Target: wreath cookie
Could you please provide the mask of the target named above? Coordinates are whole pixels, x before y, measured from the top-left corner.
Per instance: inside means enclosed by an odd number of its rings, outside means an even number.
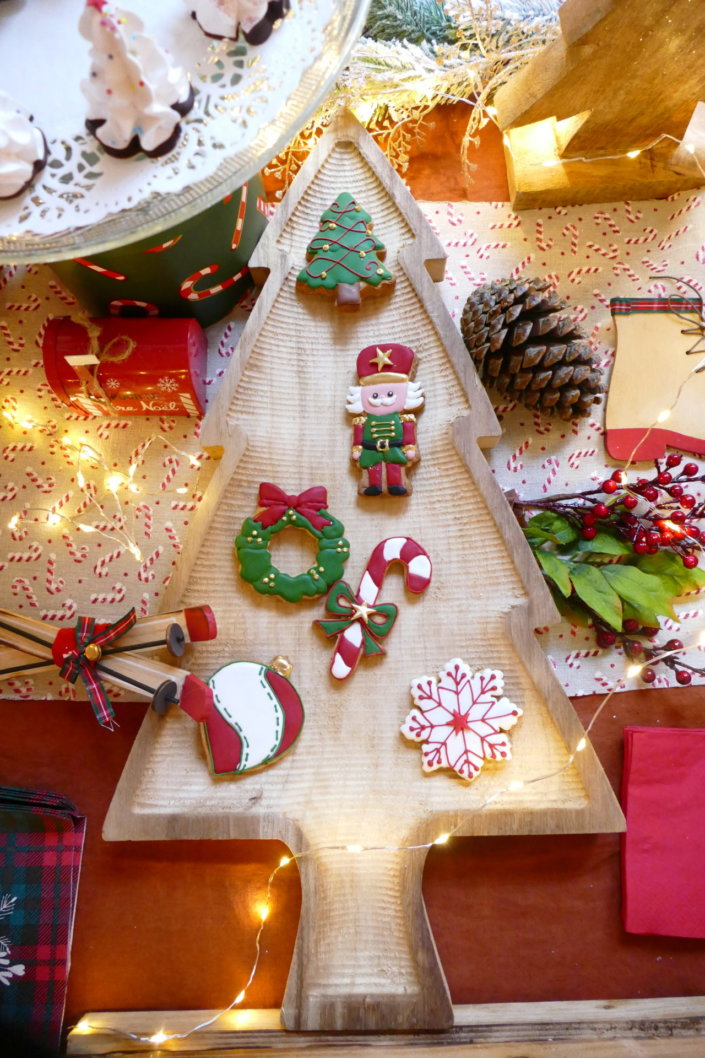
[[[349,542],[343,537],[344,526],[326,510],[327,492],[323,486],[312,487],[298,495],[288,495],[274,484],[262,482],[259,489],[257,513],[244,521],[235,543],[240,569],[240,576],[262,594],[277,596],[289,602],[299,602],[305,597],[313,597],[323,594],[342,576],[344,565],[349,556]],[[272,537],[289,527],[304,529],[318,541],[318,550],[314,563],[304,572],[294,575],[282,572],[273,564],[269,546]]]

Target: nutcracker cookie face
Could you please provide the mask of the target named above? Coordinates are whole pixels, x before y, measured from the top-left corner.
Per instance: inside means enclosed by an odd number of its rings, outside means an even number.
[[[359,354],[357,360],[358,385],[350,387],[347,398],[347,411],[354,416],[352,458],[361,472],[359,493],[368,496],[404,496],[410,494],[411,486],[407,477],[407,470],[420,459],[416,439],[416,417],[412,412],[422,407],[424,395],[420,385],[412,379],[415,366],[415,354],[411,348],[396,342],[365,347]]]

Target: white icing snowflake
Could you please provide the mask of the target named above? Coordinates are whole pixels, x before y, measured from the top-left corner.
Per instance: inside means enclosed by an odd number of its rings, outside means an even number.
[[[121,383],[119,379],[110,377],[104,380],[103,384],[103,388],[108,392],[114,393],[120,390],[121,386]]]
[[[178,391],[180,387],[178,381],[169,376],[164,376],[157,381],[156,385],[158,389],[164,392],[169,392]]]
[[[429,772],[448,767],[465,780],[473,780],[479,773],[485,760],[511,760],[510,741],[503,732],[514,726],[523,711],[503,695],[503,673],[499,670],[487,669],[474,673],[463,660],[456,658],[449,661],[439,673],[439,678],[423,676],[411,682],[411,691],[415,705],[404,721],[400,731],[408,738],[422,743],[422,765],[424,771]]]

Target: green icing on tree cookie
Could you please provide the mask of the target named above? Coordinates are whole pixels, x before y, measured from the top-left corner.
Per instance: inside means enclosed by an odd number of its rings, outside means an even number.
[[[336,306],[343,311],[353,311],[359,308],[362,297],[391,288],[396,280],[382,262],[386,254],[386,247],[372,232],[372,219],[349,192],[342,192],[321,217],[319,230],[307,247],[309,262],[297,277],[297,287],[334,297]]]

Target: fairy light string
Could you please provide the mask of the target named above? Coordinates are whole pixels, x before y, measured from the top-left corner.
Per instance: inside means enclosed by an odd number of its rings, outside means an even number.
[[[77,485],[87,507],[93,509],[97,521],[90,523],[77,517],[62,513],[51,506],[23,506],[10,517],[7,526],[14,533],[26,522],[33,524],[44,522],[50,526],[55,526],[63,522],[78,532],[86,534],[95,533],[125,549],[138,563],[144,559],[137,542],[135,528],[136,512],[134,506],[130,508],[131,526],[127,526],[127,509],[120,495],[121,488],[131,495],[139,495],[142,491],[135,481],[135,477],[152,445],[159,442],[176,454],[188,461],[189,468],[200,472],[203,454],[195,455],[178,447],[162,434],[153,434],[138,445],[130,460],[126,471],[116,470],[85,437],[72,438],[54,423],[40,423],[15,410],[4,409],[1,414],[11,427],[27,430],[41,427],[41,432],[51,441],[57,442],[62,453],[71,457]],[[115,510],[111,515],[103,498],[98,498],[98,485],[87,477],[88,465],[99,468],[104,475],[103,486],[103,497],[108,497]],[[164,491],[182,495],[190,490],[183,485]],[[44,515],[41,519],[28,515]]]
[[[168,1032],[164,1029],[148,1034],[135,1033],[110,1025],[94,1025],[84,1017],[72,1030],[77,1033],[105,1033],[140,1043],[150,1043],[156,1046],[174,1040],[184,1040],[208,1028],[243,1003],[258,971],[262,953],[262,935],[266,924],[271,918],[273,885],[278,874],[288,866],[324,852],[339,851],[354,855],[383,851],[404,853],[430,849],[448,844],[466,824],[466,819],[426,842],[402,845],[384,844],[379,845],[339,844],[315,846],[302,852],[283,855],[268,876],[264,897],[256,911],[260,921],[254,939],[255,951],[251,967],[244,985],[228,1005],[184,1032]],[[551,770],[526,779],[511,780],[490,795],[476,808],[467,810],[465,814],[479,813],[496,803],[501,797],[558,777],[573,765],[577,756],[587,748],[589,735],[612,698],[627,686],[627,680],[638,674],[644,665],[634,664],[627,669],[626,675],[619,678],[602,698],[579,739],[562,764]],[[705,629],[695,641],[679,650],[666,650],[651,660],[654,663],[691,649],[705,646]]]

